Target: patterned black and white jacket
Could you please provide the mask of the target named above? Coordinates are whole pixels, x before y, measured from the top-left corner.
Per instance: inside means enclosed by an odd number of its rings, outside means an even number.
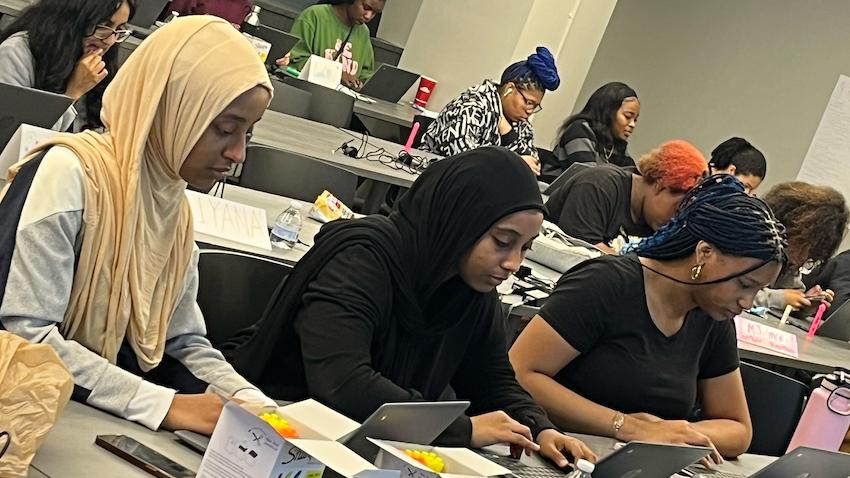
[[[501,144],[502,138],[499,133],[498,129],[502,108],[497,85],[488,79],[481,84],[471,87],[446,105],[435,120],[428,128],[422,138],[420,149],[444,156],[450,156],[482,146],[503,146],[521,155],[531,155],[537,157],[537,151],[533,144],[533,128],[528,121],[512,122],[514,134],[509,135],[512,139],[509,144]]]

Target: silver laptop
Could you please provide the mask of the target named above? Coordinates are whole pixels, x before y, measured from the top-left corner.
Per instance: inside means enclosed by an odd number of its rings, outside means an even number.
[[[139,33],[144,36],[150,33],[150,29],[165,8],[166,4],[170,3],[171,0],[137,0],[135,13],[128,23],[134,31],[137,37]]]
[[[440,402],[405,402],[384,404],[363,422],[361,426],[338,440],[362,456],[377,453],[377,448],[367,438],[383,439],[421,444],[430,444],[455,420],[464,413],[471,402],[465,401],[442,401]],[[179,429],[175,434],[179,439],[197,451],[204,454],[209,444],[209,437],[193,432]]]
[[[593,478],[666,478],[709,455],[712,449],[705,447],[671,445],[632,441],[600,460],[592,473]],[[481,455],[508,469],[518,478],[562,478],[570,470],[561,470],[553,464],[546,466],[525,464],[516,459],[495,455],[486,451],[479,451]]]
[[[827,451],[804,447],[799,447],[783,456],[761,470],[750,476],[749,478],[850,478],[850,455],[845,453]],[[692,469],[694,478],[748,478],[744,475],[725,472],[707,471],[699,469]]]
[[[27,124],[49,129],[60,119],[62,115],[73,103],[73,99],[67,96],[30,88],[5,84],[0,83],[0,151],[2,151],[20,125]]]
[[[597,165],[594,163],[589,163],[577,162],[572,164],[550,184],[543,192],[544,195],[551,195],[565,183],[579,172]]]
[[[386,64],[382,64],[369,80],[364,84],[359,93],[369,97],[387,101],[396,104],[420,77],[420,75]]]

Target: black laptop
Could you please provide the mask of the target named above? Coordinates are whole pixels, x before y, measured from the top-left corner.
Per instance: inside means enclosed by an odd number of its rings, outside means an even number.
[[[257,30],[255,36],[271,44],[271,48],[267,58],[266,63],[269,67],[276,68],[275,64],[276,60],[283,57],[286,53],[290,52],[300,39],[296,36],[286,32],[264,25],[260,25]]]
[[[26,124],[49,129],[61,118],[63,114],[73,103],[73,99],[67,96],[48,92],[41,90],[0,83],[0,151],[2,151],[21,124]]]
[[[420,77],[420,75],[386,64],[382,64],[369,80],[364,84],[359,93],[368,97],[387,101],[396,104]]]
[[[761,470],[753,474],[749,478],[850,478],[850,455],[845,453],[827,451],[805,447],[799,447],[781,457]],[[689,467],[690,474],[695,478],[748,478],[743,475],[733,473],[701,470],[701,468]]]
[[[154,23],[171,0],[137,0],[135,13],[128,23],[133,31],[133,35],[139,38],[145,38],[151,33],[151,29]]]
[[[818,328],[816,335],[843,341],[850,341],[850,304],[849,300],[838,306]]]

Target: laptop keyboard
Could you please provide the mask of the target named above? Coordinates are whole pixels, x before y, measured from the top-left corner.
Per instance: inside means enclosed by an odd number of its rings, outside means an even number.
[[[680,472],[680,476],[689,476],[695,478],[747,478],[746,475],[730,472],[726,472],[715,470],[706,470],[701,467],[695,467],[691,466]]]
[[[522,463],[518,460],[507,456],[498,455],[478,450],[477,453],[491,461],[511,471],[512,474],[520,478],[564,478],[566,474],[573,470],[571,469],[564,471],[551,467],[527,465]]]

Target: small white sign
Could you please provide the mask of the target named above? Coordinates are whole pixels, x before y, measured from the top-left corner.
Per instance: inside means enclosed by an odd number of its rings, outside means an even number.
[[[299,78],[328,88],[335,89],[340,85],[342,77],[342,63],[315,55],[311,55],[299,75]]]
[[[0,154],[0,177],[6,179],[7,170],[30,152],[37,145],[59,134],[55,131],[26,124],[21,124],[11,138]]]
[[[264,210],[209,195],[187,190],[186,194],[192,211],[194,228],[195,232],[233,241],[242,244],[267,250],[272,250],[267,227],[266,214]]]

